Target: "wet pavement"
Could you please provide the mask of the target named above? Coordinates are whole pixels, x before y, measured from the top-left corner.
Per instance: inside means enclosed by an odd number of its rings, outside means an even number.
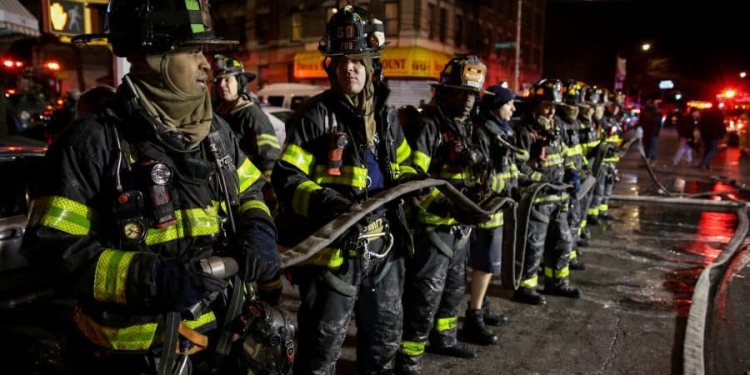
[[[477,347],[479,357],[472,360],[455,359],[426,354],[423,374],[507,374],[530,375],[585,374],[683,374],[683,343],[693,290],[701,272],[719,256],[734,234],[738,219],[733,209],[677,204],[612,200],[610,211],[620,219],[591,227],[592,238],[590,247],[581,249],[587,270],[572,272],[571,281],[583,289],[583,298],[575,300],[549,296],[547,306],[524,305],[510,301],[511,293],[496,281],[492,283],[489,294],[493,309],[506,313],[510,319],[509,325],[495,329],[501,340],[497,346]],[[733,190],[744,183],[750,184],[750,159],[741,158],[738,148],[729,148],[716,155],[714,170],[708,171],[689,166],[672,167],[670,163],[678,142],[674,130],[665,128],[660,139],[660,160],[654,168],[654,174],[662,187],[653,181],[634,146],[618,165],[623,179],[614,193],[619,196],[658,196],[661,189],[671,189],[677,177],[686,180],[685,195],[711,191],[729,191],[727,198],[745,198],[745,194]],[[707,327],[706,354],[707,374],[743,374],[750,369],[750,357],[747,338],[750,328],[750,272],[744,267],[750,256],[744,252],[730,264],[730,276],[724,277],[716,308],[711,310]],[[0,337],[8,337],[30,349],[0,352],[0,367],[14,359],[35,360],[34,368],[58,369],[61,327],[43,323],[61,307],[49,309],[23,307],[10,317],[6,314],[0,322]],[[356,332],[352,325],[338,368],[338,374],[354,374],[354,338]],[[298,300],[293,289],[287,288],[283,305],[295,312]],[[30,369],[18,373],[46,373]]]

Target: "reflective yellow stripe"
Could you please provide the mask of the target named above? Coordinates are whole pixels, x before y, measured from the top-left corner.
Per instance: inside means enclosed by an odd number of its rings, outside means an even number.
[[[570,147],[566,150],[566,154],[568,157],[582,154],[582,148],[580,144]]]
[[[92,319],[77,308],[73,318],[77,326],[81,331],[92,343],[105,348],[111,348],[115,350],[132,351],[139,351],[148,350],[155,342],[156,333],[158,329],[158,323],[147,323],[134,325],[126,327],[109,327],[101,325]],[[198,329],[216,321],[214,313],[209,311],[200,316],[198,320],[183,320],[183,323],[191,329]]]
[[[412,152],[411,148],[408,143],[404,140],[403,140],[396,150],[396,161],[399,165],[400,164],[404,163],[410,156]]]
[[[393,163],[391,163],[392,165],[392,169],[394,173],[394,178],[397,178],[404,175],[416,175],[416,172],[417,173],[415,169],[409,165],[401,165]]]
[[[488,229],[497,228],[504,225],[504,218],[503,213],[502,211],[498,211],[490,216],[490,220],[487,221],[478,225],[479,228]]]
[[[425,344],[423,341],[422,343],[409,341],[402,341],[399,348],[399,352],[408,356],[415,356],[422,355],[425,350]]]
[[[35,199],[32,203],[29,217],[28,226],[32,226],[41,225],[56,229],[69,234],[82,236],[89,234],[94,213],[92,209],[83,204],[67,198],[59,196],[46,196]]]
[[[588,211],[588,215],[594,216],[598,216],[599,212],[599,208],[597,207],[590,207]]]
[[[315,158],[312,153],[310,153],[298,145],[290,143],[286,145],[279,159],[288,163],[296,167],[306,175],[310,176],[311,169],[315,162]]]
[[[465,181],[471,179],[471,175],[465,171],[453,172],[449,169],[453,169],[448,165],[444,165],[442,169],[438,173],[439,178],[449,180]]]
[[[564,160],[561,154],[548,154],[542,165],[546,167],[553,167],[561,164],[565,161]]]
[[[425,223],[433,225],[453,225],[457,224],[456,220],[452,218],[448,217],[442,217],[434,214],[427,211],[429,207],[440,194],[440,190],[433,188],[431,192],[420,204],[420,209],[417,216],[417,220],[422,223]]]
[[[269,146],[276,149],[280,149],[280,146],[278,142],[278,138],[274,135],[268,134],[260,134],[257,138],[257,145],[260,146]]]
[[[540,198],[535,198],[533,203],[540,203],[557,202],[566,200],[570,197],[568,193],[563,193],[561,194],[550,195],[539,197]]]
[[[577,258],[577,253],[576,249],[575,249],[571,251],[570,257],[570,261],[571,261]]]
[[[258,200],[250,200],[241,204],[238,211],[240,215],[241,215],[247,211],[253,209],[258,209],[262,211],[271,216],[270,211],[266,204],[262,201]]]
[[[309,205],[311,196],[315,191],[323,189],[317,184],[313,182],[308,180],[303,182],[298,185],[293,195],[292,202],[292,207],[295,213],[307,217],[308,215]]]
[[[456,328],[457,326],[457,317],[444,317],[446,318],[441,318],[437,319],[435,327],[438,332],[441,332]]]
[[[350,186],[363,189],[367,187],[367,179],[368,173],[367,169],[353,166],[342,166],[340,169],[341,175],[337,176],[327,174],[328,166],[318,165],[315,168],[315,175],[313,180],[320,185],[327,184],[334,184]]]
[[[126,282],[130,264],[135,254],[134,252],[129,252],[109,249],[102,252],[97,262],[95,273],[93,292],[95,300],[103,302],[112,302],[122,304],[126,304]]]
[[[535,288],[538,286],[538,276],[535,276],[529,279],[523,280],[519,283],[519,287],[524,288],[530,289]]]
[[[220,220],[218,214],[218,205],[214,204],[213,206],[205,208],[196,208],[176,211],[175,214],[177,220],[176,224],[159,229],[151,228],[147,229],[146,244],[151,245],[188,237],[209,236],[219,233],[220,227]]]
[[[342,265],[344,260],[341,249],[337,248],[333,248],[327,247],[320,251],[317,255],[306,262],[308,264],[328,267],[333,268],[338,267]]]
[[[544,267],[544,269],[545,277],[550,278],[558,279],[562,279],[568,276],[569,276],[570,272],[569,267],[568,268],[567,266],[562,269],[558,270],[555,270],[549,267]]]
[[[420,151],[412,151],[411,156],[413,165],[420,168],[423,172],[427,172],[429,170],[429,166],[431,162],[431,157],[424,153]]]
[[[260,171],[249,159],[245,158],[241,166],[238,168],[236,172],[238,176],[239,186],[239,192],[240,194],[247,190],[251,186],[260,179],[262,178],[262,174]]]
[[[598,208],[600,212],[604,212],[608,211],[608,204],[600,204]]]
[[[525,162],[529,160],[530,158],[530,153],[526,150],[519,150],[519,151],[515,153],[516,160],[521,162]]]

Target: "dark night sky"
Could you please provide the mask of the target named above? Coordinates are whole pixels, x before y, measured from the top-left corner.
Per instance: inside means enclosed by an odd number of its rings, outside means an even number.
[[[545,42],[545,56],[544,73],[545,77],[574,78],[588,83],[612,87],[614,79],[615,57],[619,51],[628,58],[628,74],[633,74],[639,63],[643,64],[645,60],[639,48],[643,42],[650,42],[653,47],[648,58],[669,58],[670,70],[677,85],[682,85],[690,96],[708,96],[724,87],[742,85],[738,72],[747,71],[750,75],[750,13],[744,10],[750,3],[746,0],[606,0],[591,1],[548,0]]]

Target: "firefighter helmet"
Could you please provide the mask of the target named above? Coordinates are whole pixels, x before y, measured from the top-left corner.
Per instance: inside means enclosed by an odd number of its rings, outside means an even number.
[[[531,86],[529,97],[533,102],[540,102],[561,103],[563,94],[562,89],[562,83],[557,79],[543,79]]]
[[[584,101],[590,104],[604,104],[605,93],[606,94],[604,89],[597,86],[590,86],[586,88],[585,94]]]
[[[449,87],[468,90],[477,92],[481,92],[485,80],[487,68],[485,64],[475,55],[458,55],[446,63],[440,75],[439,82],[434,86],[441,87]]]
[[[247,84],[253,81],[256,77],[255,73],[245,71],[242,63],[237,59],[224,55],[218,54],[214,56],[212,64],[213,84],[218,84],[220,79],[225,77],[234,76],[236,77],[238,84],[238,90],[240,94],[249,94],[247,88]]]
[[[188,45],[219,44],[237,44],[237,41],[226,40],[216,37],[211,24],[211,20],[208,8],[208,0],[110,0],[107,10],[107,34],[86,34],[77,36],[71,41],[75,44],[85,44],[92,40],[107,38],[112,47],[113,52],[116,56],[123,57],[133,51],[143,51],[148,54],[159,54],[168,52],[176,47]]]
[[[240,326],[242,354],[244,361],[255,374],[265,374],[284,375],[290,372],[294,358],[295,351],[294,340],[295,328],[290,314],[279,307],[260,301],[253,301],[246,306],[241,316],[242,328]]]
[[[571,79],[569,79],[562,82],[563,92],[563,103],[569,105],[578,105],[583,103],[584,98],[586,94],[586,86],[583,82]]]
[[[318,50],[326,56],[360,54],[375,54],[386,45],[383,23],[363,8],[351,5],[347,5],[336,12],[327,23],[325,32],[319,43]]]

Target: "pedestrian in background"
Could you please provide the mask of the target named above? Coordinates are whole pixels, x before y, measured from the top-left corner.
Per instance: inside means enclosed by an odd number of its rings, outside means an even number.
[[[726,135],[726,131],[724,123],[724,117],[721,111],[715,108],[705,110],[699,123],[699,128],[704,147],[704,153],[700,167],[702,170],[711,170],[710,161],[715,156],[718,151],[718,146],[719,142]]]
[[[684,154],[687,164],[693,165],[692,147],[694,139],[694,130],[699,127],[700,115],[700,111],[696,108],[692,108],[686,115],[682,117],[677,125],[677,129],[680,145],[673,158],[673,165],[678,166]]]

